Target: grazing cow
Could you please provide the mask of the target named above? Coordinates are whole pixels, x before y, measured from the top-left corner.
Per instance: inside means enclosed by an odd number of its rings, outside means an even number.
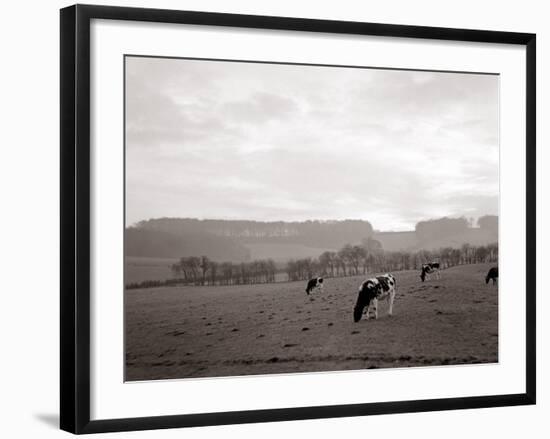
[[[368,279],[363,282],[360,287],[356,303],[354,309],[354,322],[358,322],[361,320],[365,306],[367,309],[367,320],[372,314],[375,320],[378,318],[378,300],[386,299],[389,303],[388,315],[391,316],[393,311],[393,304],[396,292],[396,284],[395,277],[391,274],[387,274],[377,277]]]
[[[499,276],[498,273],[498,267],[492,267],[489,271],[486,277],[486,283],[487,285],[492,278],[493,281],[493,285],[496,284]]]
[[[422,264],[420,277],[422,281],[423,282],[424,282],[426,277],[428,274],[430,275],[434,274],[438,280],[439,279],[441,278],[440,271],[440,264],[437,262],[431,262],[433,263]]]
[[[321,277],[316,277],[318,278],[313,278],[308,281],[307,286],[305,292],[309,295],[314,289],[318,288],[322,290],[323,286],[323,278]]]

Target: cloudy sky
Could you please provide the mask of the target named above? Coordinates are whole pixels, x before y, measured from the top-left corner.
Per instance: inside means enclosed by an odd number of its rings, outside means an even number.
[[[498,213],[498,76],[333,67],[299,66],[232,62],[126,57],[126,224],[156,217],[185,217],[264,220],[349,219],[367,219],[378,230],[410,230],[420,220],[449,216],[475,217]]]

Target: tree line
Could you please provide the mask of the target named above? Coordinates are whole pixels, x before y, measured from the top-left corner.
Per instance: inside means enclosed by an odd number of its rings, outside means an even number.
[[[174,278],[164,281],[148,281],[129,284],[127,288],[141,288],[176,285],[236,285],[270,283],[285,279],[289,281],[305,280],[316,276],[333,277],[364,275],[371,273],[410,270],[419,270],[422,264],[429,262],[439,262],[442,269],[458,265],[491,262],[498,262],[498,243],[476,246],[464,243],[460,248],[445,247],[438,250],[400,251],[385,251],[377,240],[370,237],[355,245],[347,244],[337,251],[325,251],[317,258],[305,258],[289,260],[284,266],[280,267],[271,259],[264,259],[240,263],[211,261],[207,256],[195,257],[182,257],[170,267]],[[282,274],[276,279],[278,273]]]
[[[388,272],[407,270],[419,270],[422,264],[429,262],[439,262],[442,269],[458,265],[491,262],[498,262],[498,244],[494,243],[486,245],[476,246],[464,243],[460,248],[445,247],[434,251],[427,250],[411,251],[384,251],[374,239],[369,238],[360,245],[346,245],[338,251],[326,251],[317,258],[305,258],[289,261],[286,267],[286,272],[289,280],[294,281],[308,279],[315,276],[334,277],[364,275],[369,273]]]
[[[172,264],[171,270],[175,278],[180,280],[182,284],[201,285],[219,285],[248,284],[267,283],[275,281],[276,265],[272,259],[264,259],[241,263],[225,262],[220,263],[212,260],[205,256],[197,257],[183,257],[176,263]]]

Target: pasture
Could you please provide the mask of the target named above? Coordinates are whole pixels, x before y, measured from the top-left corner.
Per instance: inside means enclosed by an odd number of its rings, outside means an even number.
[[[175,258],[139,257],[127,256],[125,258],[125,284],[140,282],[151,280],[158,280],[162,281],[173,278],[173,275],[170,266],[179,260]]]
[[[491,264],[460,265],[443,271],[441,280],[420,281],[419,271],[394,272],[397,286],[393,317],[387,317],[387,301],[379,302],[379,319],[353,322],[352,311],[363,276],[325,279],[324,291],[313,293],[314,301],[305,294],[305,282],[292,282],[237,286],[194,287],[188,286],[125,291],[125,321],[126,381],[159,379],[342,370],[498,362],[498,290],[496,286],[485,284],[485,276]]]

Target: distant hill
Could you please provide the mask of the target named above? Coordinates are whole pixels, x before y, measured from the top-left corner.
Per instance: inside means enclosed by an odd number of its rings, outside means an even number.
[[[292,258],[309,256],[315,257],[327,249],[337,249],[348,243],[358,243],[363,239],[372,235],[372,226],[368,221],[356,220],[288,222],[270,222],[231,220],[203,220],[188,218],[159,218],[140,222],[134,226],[126,229],[126,256],[171,258],[176,257],[204,255],[215,261],[241,262],[250,260],[251,255],[255,258],[272,258],[282,262]]]
[[[474,227],[464,218],[442,218],[418,222],[414,230],[402,232],[373,231],[370,222],[361,220],[285,222],[269,222],[237,220],[202,220],[190,218],[161,218],[144,221],[126,229],[126,256],[138,257],[177,258],[188,256],[206,256],[215,261],[245,262],[254,259],[273,259],[280,263],[292,259],[310,257],[317,257],[326,250],[336,251],[348,244],[358,244],[367,238],[371,237],[380,242],[384,250],[393,251],[414,251],[422,249],[431,250],[447,247],[459,248],[466,243],[473,245],[482,245],[498,242],[498,216],[485,216],[478,219],[478,227]]]
[[[459,248],[464,244],[469,244],[474,246],[485,245],[498,242],[498,231],[490,231],[479,228],[471,228],[463,232],[455,235],[454,235],[427,240],[425,242],[419,243],[418,248],[429,250],[434,250],[445,247]]]
[[[357,242],[372,235],[373,229],[368,221],[358,220],[324,221],[311,220],[300,222],[286,222],[282,221],[270,222],[239,220],[214,220],[208,219],[202,220],[191,218],[159,218],[139,222],[134,228],[148,230],[158,230],[178,235],[185,233],[205,233],[209,235],[228,238],[240,243],[283,243],[302,244],[307,246],[337,248],[351,242]]]
[[[384,250],[393,251],[435,250],[444,247],[460,248],[463,244],[482,245],[498,242],[498,216],[487,215],[479,218],[477,227],[472,227],[465,218],[443,218],[418,222],[414,231],[394,232],[385,232],[375,231],[372,237],[381,243]]]
[[[191,256],[204,255],[215,261],[226,261],[241,262],[250,260],[250,252],[247,248],[231,239],[200,232],[181,231],[177,234],[160,230],[132,227],[125,230],[125,255],[135,257],[177,258]]]
[[[462,217],[458,218],[443,218],[419,222],[416,226],[415,233],[418,240],[418,248],[430,250],[446,247],[458,248],[464,244],[477,245],[483,245],[498,242],[498,216],[486,215],[478,219],[478,227],[471,227],[466,218]]]

